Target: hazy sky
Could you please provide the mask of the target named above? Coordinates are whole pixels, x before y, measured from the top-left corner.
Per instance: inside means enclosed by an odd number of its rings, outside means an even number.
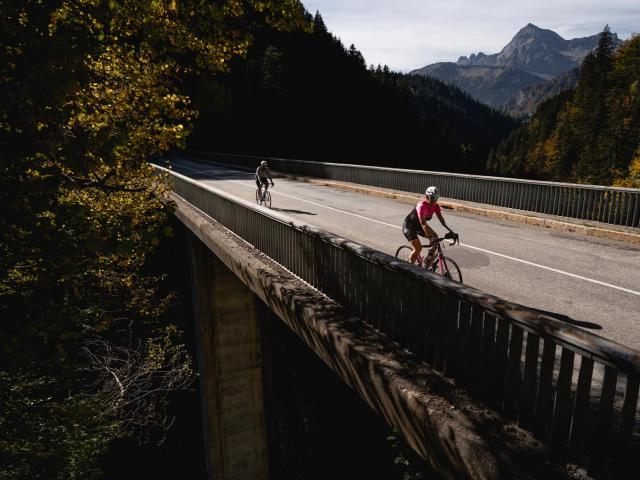
[[[640,0],[384,0],[301,0],[311,14],[319,10],[327,26],[348,47],[352,42],[362,52],[368,64],[387,64],[393,70],[407,71],[440,61],[455,61],[458,57],[481,51],[488,54],[496,53],[507,44],[516,32],[528,23],[553,30],[566,39],[597,34],[607,24],[622,38],[628,38],[631,33],[640,33]]]

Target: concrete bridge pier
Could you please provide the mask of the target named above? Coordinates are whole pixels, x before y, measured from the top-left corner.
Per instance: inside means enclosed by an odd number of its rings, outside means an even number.
[[[268,479],[267,438],[264,405],[261,335],[255,295],[198,239],[192,235],[188,235],[196,337],[202,398],[208,478],[219,480],[252,479],[257,480]]]

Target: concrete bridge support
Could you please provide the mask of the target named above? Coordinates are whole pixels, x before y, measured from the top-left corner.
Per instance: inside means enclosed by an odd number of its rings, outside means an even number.
[[[203,409],[208,478],[219,480],[249,479],[260,480],[268,478],[268,464],[264,399],[260,325],[258,320],[255,294],[233,273],[197,238],[189,235],[189,246],[193,297]]]

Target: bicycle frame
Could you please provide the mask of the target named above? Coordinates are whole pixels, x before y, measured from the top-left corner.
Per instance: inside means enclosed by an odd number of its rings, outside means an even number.
[[[442,274],[445,275],[445,272],[450,273],[446,264],[444,260],[443,248],[441,244],[441,240],[437,238],[436,243],[437,253],[438,265]],[[427,245],[423,245],[423,247],[431,248],[432,244]]]
[[[260,184],[260,185],[258,188],[260,192],[260,195],[261,199],[264,199],[264,195],[266,191],[268,191],[269,184],[267,183],[262,183],[264,184]]]
[[[448,245],[453,245],[459,242],[459,235],[452,233],[441,237],[437,237],[429,244],[425,244],[421,243],[422,248],[429,251],[428,259],[433,253],[433,257],[428,263],[424,261],[419,262],[419,266],[424,269],[451,279],[458,281],[462,283],[462,273],[458,265],[453,259],[449,258],[444,255],[444,249],[448,246],[444,240],[454,240]],[[412,249],[413,245],[404,245],[399,246],[396,252],[395,257],[406,261],[410,261],[410,257],[413,253]]]
[[[265,193],[268,191],[269,187],[269,183],[267,182],[263,183],[259,183],[261,184],[257,187],[257,189],[259,192],[260,197],[261,201],[264,201]]]

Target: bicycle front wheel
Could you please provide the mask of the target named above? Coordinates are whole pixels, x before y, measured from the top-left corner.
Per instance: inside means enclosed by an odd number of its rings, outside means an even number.
[[[455,261],[447,257],[442,257],[444,262],[442,270],[439,263],[440,259],[437,258],[430,269],[431,271],[440,274],[442,274],[446,277],[457,282],[462,283],[462,276],[461,271],[459,267]]]
[[[271,195],[269,191],[266,191],[264,195],[264,203],[267,208],[271,208]]]

